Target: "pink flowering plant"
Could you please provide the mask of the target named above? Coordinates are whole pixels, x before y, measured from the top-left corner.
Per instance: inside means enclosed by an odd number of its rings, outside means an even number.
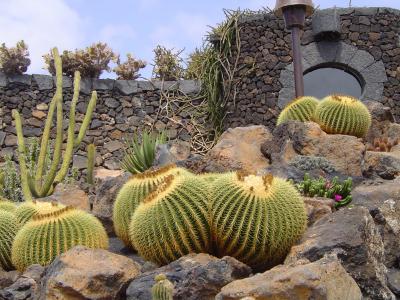
[[[299,182],[301,183],[296,184],[297,189],[305,196],[310,197],[324,197],[329,198],[335,200],[335,207],[337,208],[349,204],[352,200],[351,192],[352,188],[352,180],[350,177],[342,182],[339,181],[338,177],[334,177],[331,181],[322,177],[315,179],[311,178],[309,174],[305,173],[303,181]]]

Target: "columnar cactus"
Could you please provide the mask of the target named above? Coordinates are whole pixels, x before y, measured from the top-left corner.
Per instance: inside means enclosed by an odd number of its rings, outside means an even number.
[[[333,95],[325,98],[318,105],[315,112],[315,120],[325,132],[333,134],[340,134],[353,135],[357,137],[364,137],[367,133],[371,124],[371,116],[366,106],[360,101],[354,97],[342,95]]]
[[[232,256],[254,268],[261,268],[273,265],[282,261],[292,246],[302,234],[306,227],[307,216],[302,198],[294,186],[285,180],[268,175],[262,177],[258,176],[239,173],[229,173],[221,176],[213,184],[211,208],[211,222],[215,248],[218,256]]]
[[[277,121],[277,126],[289,120],[296,120],[304,122],[313,120],[313,116],[316,108],[319,102],[319,99],[309,96],[304,96],[298,98],[294,100],[286,106],[280,114]]]
[[[179,258],[189,253],[210,252],[211,235],[209,221],[209,215],[208,184],[204,181],[192,175],[169,175],[157,189],[144,199],[133,214],[129,229],[130,239],[134,247],[143,258],[154,262],[161,265],[166,264]]]
[[[19,226],[18,222],[14,214],[8,211],[0,210],[0,267],[8,271],[13,269],[11,258],[11,251],[12,245],[14,238],[17,233]]]
[[[21,226],[31,220],[31,218],[37,215],[42,214],[48,214],[54,212],[56,212],[65,207],[64,205],[56,203],[57,202],[41,202],[34,200],[32,201],[26,202],[17,207],[16,211],[15,209],[15,214],[19,223],[21,224]]]
[[[92,114],[96,104],[97,96],[96,91],[92,92],[92,96],[87,108],[87,112],[81,126],[77,137],[75,137],[75,111],[80,89],[80,76],[79,72],[75,72],[74,83],[74,92],[70,108],[68,132],[68,137],[65,151],[62,155],[63,133],[62,82],[62,68],[61,59],[56,48],[54,48],[53,53],[56,71],[56,91],[53,98],[50,103],[47,117],[41,141],[41,147],[35,173],[31,175],[27,167],[25,159],[26,148],[23,133],[21,116],[17,110],[13,110],[12,113],[15,123],[18,141],[18,157],[20,168],[22,189],[26,201],[31,201],[32,197],[39,198],[47,196],[51,194],[58,183],[63,181],[67,173],[71,163],[74,150],[79,146],[83,139],[90,124]],[[45,162],[50,136],[51,128],[55,111],[56,111],[56,139],[54,145],[54,151],[51,165],[48,171],[45,170]],[[59,168],[62,156],[63,160]]]
[[[108,238],[104,228],[100,222],[93,216],[83,211],[70,207],[64,207],[49,213],[41,213],[36,215],[20,229],[14,240],[12,248],[12,260],[13,264],[19,271],[23,271],[29,266],[33,264],[39,264],[43,266],[49,265],[57,256],[78,245],[82,245],[91,248],[97,248],[108,249]]]
[[[87,147],[87,183],[89,184],[93,184],[94,182],[94,173],[95,159],[96,149],[94,144],[89,144]]]
[[[129,247],[132,247],[129,238],[129,224],[131,220],[131,217],[137,207],[146,196],[156,188],[158,184],[162,182],[163,179],[172,174],[189,174],[189,172],[181,168],[178,168],[174,165],[170,165],[159,169],[134,175],[121,189],[118,194],[114,204],[113,215],[114,228],[117,236]]]
[[[174,286],[167,278],[164,274],[160,274],[155,277],[156,282],[152,288],[152,300],[173,300],[173,294]]]

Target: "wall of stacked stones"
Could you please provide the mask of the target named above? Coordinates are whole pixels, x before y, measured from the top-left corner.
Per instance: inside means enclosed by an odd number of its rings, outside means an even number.
[[[96,158],[97,164],[110,169],[119,168],[119,161],[122,156],[123,139],[131,137],[133,133],[149,128],[153,125],[158,130],[165,130],[170,139],[178,138],[184,141],[190,141],[190,135],[185,125],[189,116],[183,111],[172,119],[158,109],[163,106],[165,102],[160,103],[160,94],[173,92],[195,95],[199,92],[200,83],[193,81],[163,82],[114,80],[108,79],[88,80],[82,79],[80,96],[77,106],[77,121],[76,132],[78,131],[80,123],[83,119],[92,89],[98,92],[98,100],[90,128],[85,139],[74,159],[74,165],[81,169],[86,168],[86,144],[91,143],[96,144],[98,153]],[[26,137],[40,137],[42,133],[49,103],[55,91],[53,77],[45,75],[30,75],[8,76],[0,73],[0,158],[7,154],[15,155],[17,140],[11,114],[12,109],[17,109],[21,112],[24,119],[24,133]],[[69,106],[72,98],[73,90],[71,78],[64,77],[63,84],[65,133],[68,125]]]
[[[371,81],[370,85],[366,86],[362,100],[372,100],[379,101],[391,107],[398,121],[400,121],[400,10],[385,8],[343,8],[317,11],[317,14],[338,15],[340,35],[339,45],[341,53],[336,49],[329,49],[329,43],[320,49],[320,53],[313,53],[313,46],[316,41],[314,34],[319,27],[327,24],[314,24],[314,31],[311,17],[307,19],[302,38],[302,46],[304,57],[303,63],[306,68],[322,61],[330,62],[346,56],[350,57],[349,64],[353,65]],[[243,17],[240,23],[240,51],[238,71],[235,80],[238,85],[236,97],[228,104],[228,114],[226,120],[226,127],[233,127],[251,124],[263,124],[273,128],[281,108],[280,101],[286,102],[293,96],[294,88],[292,73],[291,40],[290,33],[285,29],[284,20],[270,13]],[[238,51],[234,51],[233,59]]]

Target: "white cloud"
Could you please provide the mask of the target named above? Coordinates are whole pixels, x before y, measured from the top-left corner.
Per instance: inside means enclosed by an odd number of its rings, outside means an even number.
[[[28,72],[31,73],[42,73],[47,72],[42,69],[44,64],[42,55],[48,52],[52,47],[57,46],[61,52],[64,49],[74,49],[80,47],[84,44],[85,37],[84,22],[77,12],[72,9],[62,0],[14,0],[10,1],[4,0],[0,0],[0,36],[1,42],[5,42],[9,46],[15,45],[17,41],[23,39],[29,46],[30,57],[32,62]]]

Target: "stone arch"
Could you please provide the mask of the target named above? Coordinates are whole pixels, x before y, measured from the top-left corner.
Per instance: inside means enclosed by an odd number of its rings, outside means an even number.
[[[302,60],[304,72],[310,69],[315,69],[320,66],[332,64],[333,65],[338,64],[346,66],[351,72],[355,74],[362,83],[363,89],[361,100],[366,101],[370,100],[375,101],[382,101],[384,87],[384,83],[388,80],[386,74],[385,66],[381,60],[376,61],[372,55],[365,50],[361,50],[356,47],[343,42],[334,42],[322,41],[311,43],[302,47]],[[288,65],[285,69],[281,71],[279,82],[283,85],[279,94],[278,103],[279,108],[284,108],[295,96],[294,84],[293,63]]]

